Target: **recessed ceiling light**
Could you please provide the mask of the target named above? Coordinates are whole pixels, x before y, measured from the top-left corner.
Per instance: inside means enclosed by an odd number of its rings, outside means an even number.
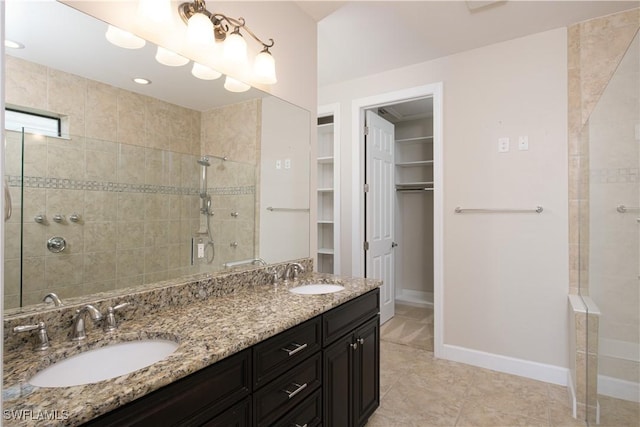
[[[142,85],[146,85],[151,84],[151,81],[145,78],[141,78],[137,77],[139,78],[133,78],[133,81],[138,84]]]
[[[4,43],[5,47],[13,49],[23,49],[24,47],[24,45],[18,42],[12,40],[6,39],[5,39]]]

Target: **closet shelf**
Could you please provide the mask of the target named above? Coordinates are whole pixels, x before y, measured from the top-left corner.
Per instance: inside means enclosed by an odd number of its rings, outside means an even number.
[[[396,139],[395,142],[398,143],[428,143],[433,142],[433,136],[425,136],[423,137],[416,137],[412,138]]]
[[[317,220],[317,223],[320,225],[333,225],[334,223],[334,221],[332,220]]]
[[[331,192],[335,191],[333,190],[335,189],[328,187],[324,188],[317,188],[317,192],[321,192],[326,193]]]
[[[334,161],[334,157],[332,156],[322,156],[324,157],[319,157],[317,158],[317,162],[321,164],[326,164],[333,163]]]
[[[330,248],[319,248],[317,251],[318,254],[323,254],[330,255],[334,254],[334,249]]]
[[[402,183],[396,183],[396,190],[414,190],[433,189],[434,182],[404,182]]]
[[[417,167],[433,165],[434,161],[432,160],[425,160],[421,161],[417,161],[401,162],[397,162],[396,165],[398,167]]]

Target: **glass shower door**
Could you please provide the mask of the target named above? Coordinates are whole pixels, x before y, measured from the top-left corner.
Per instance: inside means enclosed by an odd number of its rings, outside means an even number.
[[[588,275],[588,294],[597,306],[600,314],[597,322],[587,327],[598,328],[587,336],[592,339],[597,336],[597,343],[589,342],[589,348],[597,348],[597,358],[587,360],[588,369],[597,370],[597,384],[596,393],[588,393],[588,406],[600,409],[598,414],[588,414],[587,420],[590,425],[600,424],[622,426],[637,426],[640,421],[640,298],[640,63],[640,43],[637,34],[589,118],[587,126],[589,144]]]

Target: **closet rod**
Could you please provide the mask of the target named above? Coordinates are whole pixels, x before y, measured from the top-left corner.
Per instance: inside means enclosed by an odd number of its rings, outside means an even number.
[[[629,211],[640,211],[640,207],[628,207],[623,204],[621,204],[616,207],[616,210],[621,213],[625,213]]]
[[[506,209],[502,208],[482,209],[472,209],[457,207],[454,209],[455,213],[494,213],[498,212],[503,213],[540,213],[544,210],[542,206],[538,206],[534,209]]]
[[[432,191],[435,189],[431,188],[425,188],[427,187],[423,188],[399,188],[395,190],[398,192],[419,192]]]

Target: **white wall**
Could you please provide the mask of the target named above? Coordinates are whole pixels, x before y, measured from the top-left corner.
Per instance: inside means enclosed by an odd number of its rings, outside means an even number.
[[[568,290],[567,113],[567,72],[566,29],[557,29],[431,61],[325,87],[319,89],[319,104],[339,102],[342,110],[341,152],[342,224],[344,232],[341,246],[343,274],[360,274],[352,269],[350,231],[355,232],[361,225],[351,223],[351,165],[359,160],[351,158],[352,100],[442,81],[444,88],[444,143],[444,282],[443,287],[444,345],[513,358],[558,367],[567,367],[567,334],[566,295]],[[453,214],[456,206],[474,208],[532,208],[539,204],[545,207],[543,214]],[[497,147],[498,137],[511,137],[511,152],[498,154]],[[528,135],[529,151],[517,151],[518,135]]]
[[[299,258],[309,247],[310,232],[300,235],[301,230],[309,229],[309,211],[267,211],[266,207],[291,208],[308,208],[310,200],[309,183],[310,175],[309,160],[308,129],[304,124],[310,119],[308,112],[274,97],[267,97],[262,100],[261,152],[260,173],[260,182],[268,182],[274,184],[269,186],[260,186],[260,205],[257,214],[260,219],[259,254],[266,262],[270,263]],[[276,161],[280,161],[280,169],[276,167]],[[286,160],[291,162],[287,169]]]

